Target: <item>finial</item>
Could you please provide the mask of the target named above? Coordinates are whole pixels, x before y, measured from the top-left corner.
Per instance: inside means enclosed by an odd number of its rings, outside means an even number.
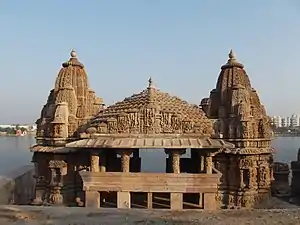
[[[229,53],[229,59],[231,60],[235,60],[236,58],[235,54],[232,49],[231,49]]]
[[[148,80],[148,88],[152,88],[153,86],[153,82],[151,76]]]
[[[70,54],[72,58],[76,58],[77,56],[76,51],[73,49],[72,49]]]

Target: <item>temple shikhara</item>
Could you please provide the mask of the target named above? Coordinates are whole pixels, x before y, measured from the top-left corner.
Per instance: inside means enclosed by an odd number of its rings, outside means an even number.
[[[32,204],[43,205],[60,205],[84,207],[149,208],[168,208],[172,209],[195,208],[212,210],[222,208],[250,208],[270,197],[271,189],[273,157],[272,153],[270,121],[256,91],[252,86],[243,65],[239,63],[231,50],[227,64],[222,66],[215,89],[211,91],[209,98],[204,98],[199,106],[188,103],[180,98],[160,91],[150,77],[147,85],[142,91],[105,108],[104,102],[90,87],[84,65],[79,61],[73,49],[70,59],[64,63],[56,79],[55,86],[50,92],[48,99],[41,112],[41,116],[37,121],[37,130],[36,145],[31,147],[35,169],[35,198]],[[155,151],[164,151],[166,155],[165,173],[157,173],[141,172],[141,158],[139,152],[143,149],[155,149]],[[191,157],[183,157],[188,150]]]

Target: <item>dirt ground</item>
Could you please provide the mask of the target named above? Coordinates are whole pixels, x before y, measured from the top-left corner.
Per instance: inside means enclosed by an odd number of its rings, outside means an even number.
[[[281,224],[288,225],[300,224],[300,208],[278,209],[264,209],[242,210],[224,210],[212,212],[196,211],[147,210],[133,209],[128,210],[112,209],[67,208],[65,207],[44,207],[22,206],[0,206],[0,225],[19,225],[23,224],[38,225],[119,225],[126,224],[141,225],[145,224],[152,225],[159,224],[190,225],[194,224],[203,225],[271,225]]]

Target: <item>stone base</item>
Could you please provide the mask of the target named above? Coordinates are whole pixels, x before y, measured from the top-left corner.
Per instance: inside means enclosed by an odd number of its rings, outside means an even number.
[[[261,190],[257,191],[257,190],[236,191],[226,191],[222,190],[224,191],[219,191],[217,195],[217,200],[219,208],[235,209],[238,208],[252,208],[256,205],[270,198],[271,194],[270,190]]]

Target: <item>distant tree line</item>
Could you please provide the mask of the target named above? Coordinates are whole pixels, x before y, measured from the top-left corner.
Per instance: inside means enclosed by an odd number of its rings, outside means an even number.
[[[4,127],[6,128],[0,127],[0,132],[4,132],[8,134],[15,134],[17,130],[21,130],[22,132],[27,131],[27,129],[23,127],[20,127],[20,125],[16,125],[15,129],[14,127]]]

